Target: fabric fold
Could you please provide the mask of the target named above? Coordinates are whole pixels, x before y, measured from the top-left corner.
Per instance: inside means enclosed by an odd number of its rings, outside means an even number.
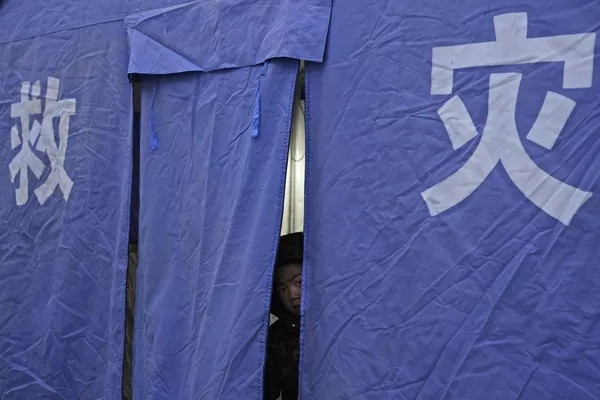
[[[263,70],[263,66],[246,67],[203,74],[182,74],[150,79],[142,82],[142,112],[148,109],[153,97],[154,79],[161,80],[154,106],[154,125],[160,133],[160,146],[152,151],[149,120],[142,115],[141,134],[141,193],[139,263],[137,285],[134,354],[134,399],[165,397],[177,399],[261,399],[266,334],[269,318],[272,272],[281,224],[289,134],[298,62],[291,60],[271,60],[267,74],[261,77],[260,136],[251,137],[251,124],[256,95],[255,84]]]
[[[331,0],[313,0],[298,2],[293,0],[258,2],[247,0],[226,0],[222,1],[196,1],[149,10],[131,14],[125,20],[130,47],[129,73],[150,74],[156,75],[198,71],[206,72],[255,65],[274,58],[291,58],[317,62],[322,62],[329,25]]]

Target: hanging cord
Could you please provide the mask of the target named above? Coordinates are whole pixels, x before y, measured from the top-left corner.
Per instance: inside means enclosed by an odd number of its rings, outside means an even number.
[[[268,61],[264,61],[262,72],[258,76],[257,81],[257,85],[255,103],[255,109],[253,118],[252,123],[252,137],[256,138],[259,134],[260,119],[261,107],[260,96],[261,98],[261,78],[266,75],[268,68]]]
[[[158,140],[155,129],[154,124],[154,117],[155,119],[154,110],[154,106],[155,100],[157,83],[154,84],[152,99],[150,109],[150,129],[151,141],[150,146],[151,144],[151,149],[154,150],[158,149]]]

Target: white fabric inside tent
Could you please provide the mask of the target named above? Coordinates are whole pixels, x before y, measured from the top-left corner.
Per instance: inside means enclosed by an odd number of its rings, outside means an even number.
[[[300,73],[294,103],[288,160],[283,214],[281,232],[282,235],[302,231],[304,223],[304,193],[305,171],[305,102],[301,98],[301,89],[304,73]]]

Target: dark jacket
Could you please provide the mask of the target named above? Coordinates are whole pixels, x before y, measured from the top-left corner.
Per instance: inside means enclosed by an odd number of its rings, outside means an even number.
[[[280,319],[270,326],[267,347],[267,358],[265,367],[264,396],[264,400],[276,400],[281,393],[282,400],[294,400],[298,398],[298,376],[300,322],[298,317],[295,317],[297,321]]]
[[[299,341],[300,335],[300,318],[285,309],[277,293],[273,291],[271,302],[271,313],[280,319],[270,326],[268,334],[264,386],[264,400],[275,400],[281,395],[283,400],[296,400],[298,396],[298,372],[300,349]],[[301,232],[281,237],[275,265],[275,269],[290,263],[302,263],[303,245],[303,236]]]

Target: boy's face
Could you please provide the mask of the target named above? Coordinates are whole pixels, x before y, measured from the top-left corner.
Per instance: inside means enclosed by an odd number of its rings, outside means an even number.
[[[283,304],[288,311],[296,315],[300,315],[302,275],[302,268],[301,264],[288,264],[283,266],[282,266],[276,270],[276,289]]]

